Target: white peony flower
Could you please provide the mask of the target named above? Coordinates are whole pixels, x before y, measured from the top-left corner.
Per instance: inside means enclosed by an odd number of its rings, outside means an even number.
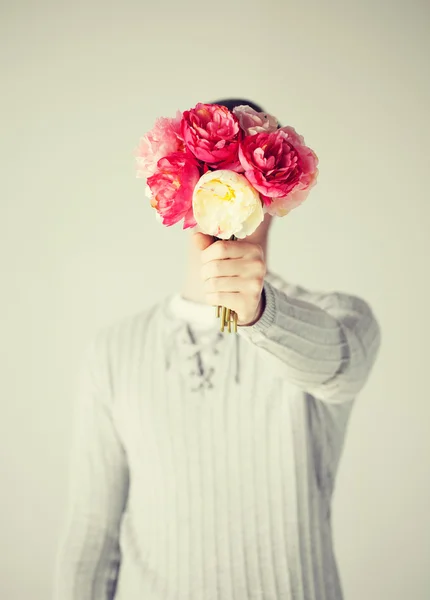
[[[248,181],[245,176],[230,170],[219,170],[208,172],[202,176],[195,187],[193,195],[193,210],[195,219],[200,228],[204,233],[223,239],[229,239],[232,235],[242,239],[251,234],[255,231],[264,218],[263,206],[259,194]]]

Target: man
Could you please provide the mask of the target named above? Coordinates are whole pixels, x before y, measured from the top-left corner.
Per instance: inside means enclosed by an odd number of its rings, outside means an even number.
[[[74,455],[71,518],[58,563],[56,594],[57,600],[341,600],[342,594],[332,544],[330,505],[347,423],[354,401],[369,376],[380,345],[380,328],[367,302],[344,293],[316,293],[286,282],[267,269],[267,248],[271,219],[268,214],[256,231],[243,241],[216,241],[200,232],[190,234],[188,269],[182,290],[148,310],[129,316],[97,332],[83,363]],[[215,307],[224,304],[238,314],[238,334],[220,333]]]

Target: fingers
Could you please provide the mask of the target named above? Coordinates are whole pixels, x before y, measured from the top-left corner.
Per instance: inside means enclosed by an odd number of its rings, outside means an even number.
[[[257,244],[235,240],[216,240],[201,251],[201,259],[202,263],[201,274],[204,285],[206,302],[214,306],[223,306],[237,313],[238,319],[238,324],[244,324],[253,323],[262,305],[264,278],[266,274],[266,266],[263,248]]]
[[[261,292],[253,292],[253,302],[251,306],[250,297],[238,292],[211,292],[206,294],[207,303],[214,306],[225,306],[238,314],[239,318],[239,323],[244,322],[248,322],[253,316],[255,312],[255,307],[258,306],[261,296]]]
[[[193,242],[197,248],[201,251],[203,251],[210,246],[214,242],[214,238],[201,232],[196,232],[198,233],[193,234]]]
[[[266,267],[264,261],[260,259],[232,259],[228,260],[213,260],[203,265],[201,269],[201,275],[204,282],[211,278],[228,277],[240,277],[245,278],[259,277],[264,278],[266,271]]]
[[[249,296],[250,298],[257,297],[261,292],[262,285],[256,279],[246,279],[239,277],[218,277],[216,278],[211,278],[204,282],[204,286],[206,294],[223,293],[240,293]],[[232,308],[227,305],[227,307]]]
[[[203,250],[201,254],[201,259],[204,264],[214,260],[219,260],[245,258],[255,258],[259,257],[263,258],[263,251],[260,245],[242,241],[218,240]]]

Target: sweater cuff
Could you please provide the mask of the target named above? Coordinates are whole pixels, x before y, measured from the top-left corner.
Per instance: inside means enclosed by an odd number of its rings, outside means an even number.
[[[262,314],[257,322],[252,325],[247,325],[239,326],[238,331],[242,332],[246,336],[253,337],[255,333],[265,333],[275,321],[277,307],[276,302],[276,297],[273,286],[265,279],[263,287],[263,292],[265,300],[265,307]]]

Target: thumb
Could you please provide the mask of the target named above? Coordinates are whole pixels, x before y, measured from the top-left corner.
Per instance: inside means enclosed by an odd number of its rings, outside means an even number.
[[[193,242],[196,248],[201,251],[205,250],[208,247],[215,241],[213,237],[213,236],[208,235],[200,232],[196,232],[198,233],[193,234]]]

